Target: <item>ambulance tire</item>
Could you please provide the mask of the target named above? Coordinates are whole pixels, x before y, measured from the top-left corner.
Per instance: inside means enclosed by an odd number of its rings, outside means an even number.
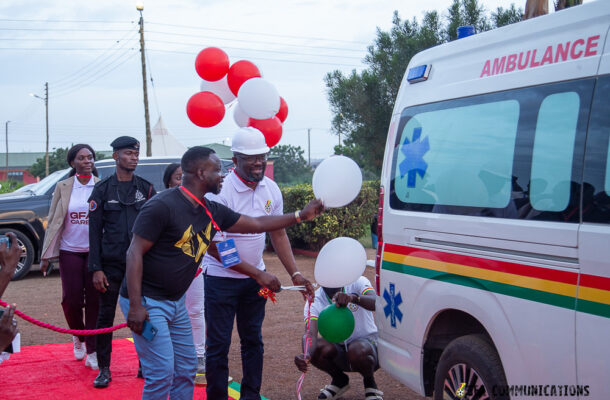
[[[436,371],[434,383],[434,400],[442,400],[446,394],[445,398],[461,398],[465,399],[478,398],[485,398],[484,391],[486,391],[491,400],[510,400],[506,380],[501,361],[495,349],[483,335],[466,335],[453,340],[444,350],[439,360]],[[455,394],[462,382],[457,382],[454,376],[459,380],[464,378],[465,383],[474,382],[474,387],[464,387],[464,397],[457,397]]]

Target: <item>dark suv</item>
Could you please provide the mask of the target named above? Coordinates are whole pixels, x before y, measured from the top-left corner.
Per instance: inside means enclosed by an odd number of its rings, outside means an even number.
[[[21,279],[26,275],[34,263],[39,263],[51,200],[56,184],[60,181],[68,177],[69,169],[54,172],[39,182],[19,189],[11,193],[0,195],[0,235],[10,231],[16,234],[18,243],[22,250],[22,254],[16,271],[13,280]],[[157,192],[164,189],[162,179],[165,168],[171,163],[180,162],[180,157],[141,157],[135,173],[153,184]],[[102,179],[114,173],[115,169],[115,161],[111,159],[105,159],[96,162],[95,164]],[[229,160],[222,160],[223,171],[228,172],[234,164]]]

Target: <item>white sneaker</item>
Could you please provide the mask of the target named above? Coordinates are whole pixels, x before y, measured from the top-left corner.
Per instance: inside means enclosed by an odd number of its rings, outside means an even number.
[[[73,337],[73,352],[76,360],[81,360],[85,358],[86,352],[86,347],[85,343],[80,341],[78,337],[74,336]]]
[[[88,354],[85,361],[85,367],[89,367],[93,370],[98,370],[99,368],[97,358],[97,354],[98,353],[95,352]]]

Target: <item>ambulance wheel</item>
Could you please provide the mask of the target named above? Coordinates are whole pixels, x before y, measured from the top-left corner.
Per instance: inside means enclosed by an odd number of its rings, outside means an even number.
[[[18,261],[18,265],[14,274],[12,280],[18,280],[24,277],[29,271],[33,263],[34,259],[34,248],[31,241],[26,235],[21,232],[17,230],[9,229],[0,229],[0,235],[6,234],[7,232],[11,232],[15,234],[17,241],[17,243],[21,250],[21,255]]]
[[[442,353],[436,371],[434,385],[434,400],[459,399],[474,399],[507,400],[511,397],[507,392],[507,383],[499,356],[492,345],[481,335],[466,335],[453,340]]]

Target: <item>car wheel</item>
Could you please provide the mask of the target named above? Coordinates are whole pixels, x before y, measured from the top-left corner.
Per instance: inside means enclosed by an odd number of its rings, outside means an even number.
[[[33,263],[34,257],[34,248],[30,239],[26,235],[21,232],[16,230],[6,229],[0,229],[0,234],[6,234],[7,232],[11,232],[15,234],[17,241],[18,245],[21,249],[21,255],[18,262],[17,268],[13,276],[12,280],[18,280],[24,277],[29,271]]]
[[[506,380],[500,359],[494,347],[481,335],[466,335],[453,340],[442,353],[436,371],[434,385],[434,400],[462,399],[499,400],[509,399]]]

